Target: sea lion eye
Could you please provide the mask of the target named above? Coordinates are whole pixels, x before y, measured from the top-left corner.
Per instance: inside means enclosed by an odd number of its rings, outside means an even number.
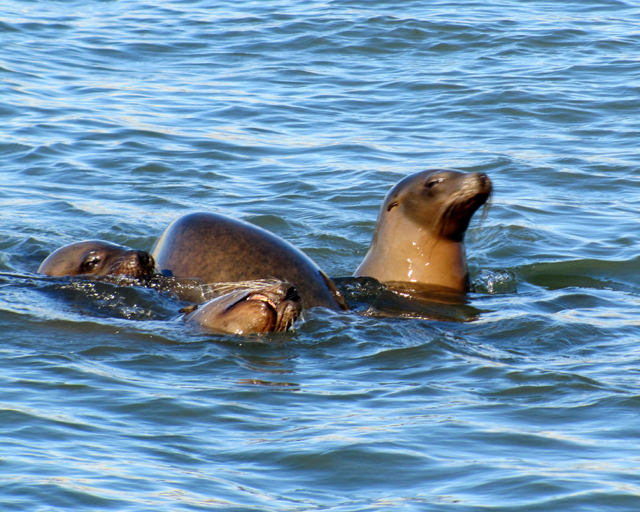
[[[425,188],[430,189],[432,188],[445,179],[443,178],[435,178],[430,180],[425,184]]]
[[[394,202],[390,204],[389,205],[387,209],[387,211],[389,211],[393,208],[397,206],[398,206],[398,202]]]
[[[82,264],[82,271],[93,271],[98,266],[102,259],[99,254],[94,253],[90,253],[85,259]]]

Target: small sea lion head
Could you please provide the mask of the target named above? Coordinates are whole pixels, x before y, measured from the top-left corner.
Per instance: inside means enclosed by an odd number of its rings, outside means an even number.
[[[284,332],[290,329],[299,316],[302,309],[302,302],[296,287],[290,283],[277,280],[261,280],[237,283],[228,283],[213,285],[221,295],[201,305],[185,308],[181,311],[186,314],[185,319],[190,323],[197,323],[210,330],[238,334],[245,334],[269,332]]]
[[[405,178],[396,184],[388,194],[381,208],[380,215],[403,215],[422,229],[427,229],[439,236],[458,242],[463,241],[465,232],[475,211],[487,201],[492,191],[492,183],[488,176],[483,173],[464,173],[459,171],[435,169],[418,172]]]
[[[155,262],[149,253],[142,251],[99,240],[90,240],[71,244],[58,249],[48,256],[39,267],[38,272],[51,276],[65,276],[88,275],[98,276],[115,275],[123,275],[133,277],[144,277],[154,272]]]

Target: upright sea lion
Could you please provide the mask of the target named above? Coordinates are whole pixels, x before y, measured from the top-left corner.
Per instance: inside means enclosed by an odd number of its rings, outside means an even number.
[[[184,308],[180,311],[185,313],[185,320],[191,324],[197,324],[209,330],[237,334],[245,334],[269,332],[284,332],[290,329],[295,321],[299,316],[302,308],[300,297],[296,288],[290,283],[277,280],[265,280],[245,283],[227,283],[227,292],[203,304]],[[225,292],[217,284],[215,288],[218,293]]]
[[[334,284],[309,257],[289,243],[263,229],[251,224],[219,214],[201,212],[184,215],[170,224],[156,243],[152,253],[159,271],[164,274],[180,278],[197,278],[207,283],[245,281],[273,278],[291,283],[298,289],[304,309],[320,306],[336,310],[347,310],[348,306]]]
[[[492,188],[490,179],[484,173],[465,173],[448,170],[427,170],[410,175],[399,182],[391,189],[381,206],[373,239],[367,254],[355,272],[354,276],[370,276],[384,283],[402,282],[464,293],[470,288],[464,242],[464,235],[473,214],[489,198]]]
[[[150,275],[154,272],[155,262],[149,253],[123,246],[99,240],[89,240],[71,244],[58,249],[48,256],[39,267],[38,272],[51,276],[65,276],[88,275],[98,276],[115,275],[122,275],[139,278]]]

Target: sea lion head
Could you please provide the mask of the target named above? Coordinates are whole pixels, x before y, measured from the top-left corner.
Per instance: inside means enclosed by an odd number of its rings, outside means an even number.
[[[48,256],[39,267],[38,272],[51,276],[65,276],[88,275],[98,276],[115,275],[123,275],[133,277],[144,277],[154,272],[155,262],[149,253],[142,251],[99,240],[89,240],[71,244],[58,249]]]
[[[380,211],[380,217],[397,214],[404,216],[421,228],[429,230],[435,235],[459,242],[463,241],[466,230],[475,211],[486,202],[491,193],[492,187],[491,180],[483,173],[464,173],[456,171],[435,169],[423,171],[409,176],[397,183],[387,195]]]
[[[442,288],[459,293],[468,291],[469,283],[464,242],[464,236],[474,212],[488,200],[492,189],[491,181],[484,173],[466,173],[450,170],[435,169],[418,172],[399,181],[388,193],[380,209],[372,242],[366,255],[354,275],[372,277],[384,283],[395,282],[407,282]]]
[[[220,296],[200,305],[183,308],[187,322],[199,324],[205,328],[213,331],[237,334],[245,334],[269,332],[284,332],[290,329],[302,310],[302,302],[296,287],[290,283],[277,280],[260,280],[251,282],[218,284],[213,285]],[[225,293],[225,286],[231,290]]]

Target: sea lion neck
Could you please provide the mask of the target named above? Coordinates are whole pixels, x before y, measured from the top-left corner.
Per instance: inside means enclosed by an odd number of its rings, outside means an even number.
[[[366,275],[371,276],[382,282],[396,281],[401,282],[426,283],[444,287],[460,292],[466,291],[468,286],[467,266],[464,243],[443,238],[426,229],[403,229],[402,216],[396,223],[387,217],[385,224],[380,226],[376,237],[355,275]]]

